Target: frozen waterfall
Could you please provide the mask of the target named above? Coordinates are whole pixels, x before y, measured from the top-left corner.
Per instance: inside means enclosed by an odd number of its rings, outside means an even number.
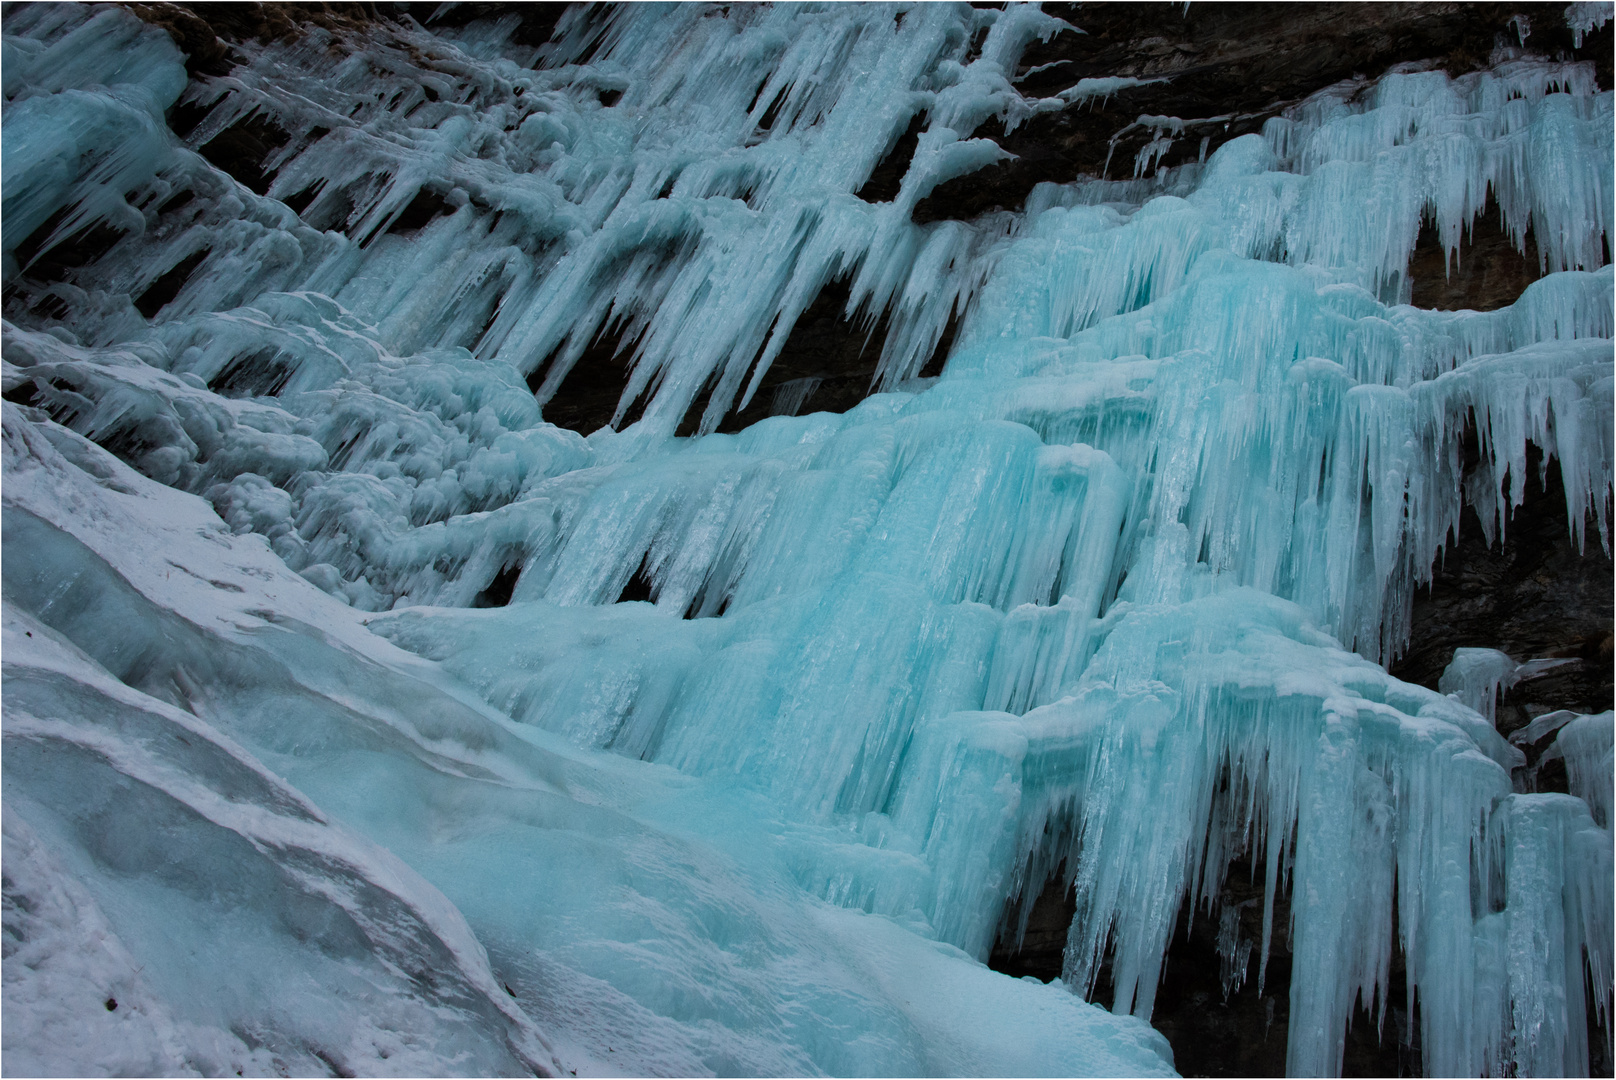
[[[1217,921],[1232,862],[1255,866],[1263,891],[1262,940],[1224,943],[1260,984],[1275,939],[1291,945],[1288,1071],[1337,1075],[1355,1008],[1383,1023],[1397,955],[1428,1075],[1585,1074],[1589,1008],[1610,1028],[1612,952],[1611,714],[1557,718],[1574,795],[1525,793],[1522,754],[1491,722],[1513,659],[1462,649],[1438,693],[1386,673],[1408,638],[1411,601],[1470,505],[1498,541],[1539,460],[1557,462],[1576,543],[1609,550],[1613,457],[1612,99],[1588,66],[1508,55],[1464,77],[1411,67],[1320,92],[1195,162],[1156,168],[1184,123],[1142,115],[1152,143],[1105,178],[1038,185],[1021,210],[917,225],[911,211],[939,185],[1006,156],[976,129],[1074,107],[1129,80],[1089,80],[1053,99],[1022,95],[1014,71],[1029,44],[1076,30],[1033,5],[645,5],[569,10],[548,45],[521,44],[515,15],[426,30],[409,17],[240,43],[228,74],[190,76],[176,40],[122,8],[46,2],[7,9],[3,52],[5,1061],[7,1072],[1168,1075],[1172,1053],[1147,1021],[1181,914]],[[1546,273],[1509,308],[1448,312],[1411,307],[1407,269],[1423,220],[1452,257],[1485,212],[1522,248],[1529,228]],[[815,381],[766,382],[799,317],[835,282],[878,353],[871,394],[848,412],[815,411]],[[1022,898],[1060,872],[1077,899],[1060,983],[1014,980],[982,965]],[[581,435],[544,417],[607,340],[630,365],[612,424]],[[919,138],[890,200],[857,194],[913,124]],[[198,152],[221,135],[262,146],[250,184]],[[758,400],[776,414],[733,432],[723,419]],[[1609,16],[1581,3],[1567,10],[1579,36]],[[71,241],[94,257],[46,275]]]

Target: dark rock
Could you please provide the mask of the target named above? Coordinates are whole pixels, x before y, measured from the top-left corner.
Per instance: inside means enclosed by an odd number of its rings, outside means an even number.
[[[401,4],[414,19],[426,27],[460,27],[479,20],[505,18],[515,15],[519,20],[509,39],[515,44],[535,47],[547,44],[557,24],[569,5],[565,3],[536,2],[516,4],[484,3],[458,3],[450,5],[431,0],[431,2]]]
[[[208,388],[221,396],[233,398],[272,396],[279,394],[295,372],[291,363],[274,348],[264,348],[233,358],[208,384]]]
[[[360,30],[373,23],[390,20],[412,5],[363,3],[297,3],[209,2],[205,3],[131,3],[123,5],[144,21],[167,30],[185,55],[187,71],[192,76],[223,76],[235,66],[234,45],[247,41],[294,41],[316,26],[339,33]],[[442,6],[422,4],[413,6],[423,8]],[[456,5],[464,8],[484,5]],[[534,3],[535,8],[550,6]]]
[[[125,5],[137,16],[149,24],[165,29],[185,56],[187,73],[194,78],[198,76],[223,76],[235,67],[228,41],[220,35],[219,28],[191,9],[211,7],[216,5],[163,4],[131,4]],[[217,5],[217,6],[249,8],[259,5]]]
[[[520,562],[502,567],[490,584],[475,596],[470,606],[474,608],[483,608],[507,606],[511,601],[522,570]]]
[[[1031,976],[1047,983],[1060,978],[1063,965],[1064,950],[1070,926],[1076,913],[1076,899],[1063,865],[1033,900],[1024,935],[1019,945],[1015,942],[1014,931],[1022,898],[1014,899],[1007,907],[1003,926],[991,952],[988,967],[1017,978]]]
[[[1517,685],[1505,700],[1499,726],[1506,734],[1529,721],[1524,706],[1533,705],[1538,713],[1564,708],[1586,713],[1612,708],[1611,628],[1616,599],[1611,558],[1601,547],[1596,524],[1587,521],[1584,548],[1580,553],[1570,534],[1558,462],[1550,462],[1543,486],[1535,480],[1541,455],[1531,448],[1525,499],[1508,521],[1503,543],[1487,546],[1476,512],[1465,509],[1458,544],[1449,544],[1436,568],[1433,582],[1414,596],[1409,647],[1390,671],[1404,680],[1435,688],[1456,647],[1499,648],[1516,658],[1567,657],[1578,661],[1547,676]]]
[[[1164,963],[1151,1022],[1172,1045],[1177,1070],[1183,1076],[1276,1077],[1285,1075],[1292,962],[1287,933],[1290,918],[1288,894],[1282,891],[1275,899],[1272,936],[1266,971],[1260,973],[1264,892],[1261,869],[1242,859],[1232,864],[1222,890],[1218,913],[1184,910]],[[1411,1018],[1406,1000],[1404,963],[1400,954],[1393,957],[1383,1025],[1379,1020],[1379,1005],[1358,1009],[1347,1035],[1343,1063],[1343,1076],[1417,1076],[1422,1073],[1417,1018]],[[1005,924],[992,952],[988,967],[1016,977],[1032,976],[1047,982],[1060,977],[1067,930],[1075,913],[1075,900],[1059,872],[1034,900],[1024,940],[1018,949],[1011,934],[1020,899],[1008,903]],[[1243,963],[1226,964],[1217,947],[1224,912],[1231,912],[1237,941],[1250,943]],[[1087,998],[1109,1008],[1114,998],[1108,959]]]
[[[622,328],[599,334],[563,379],[556,391],[542,406],[543,417],[548,422],[586,435],[610,424],[631,376],[632,343],[624,341]],[[528,385],[535,393],[539,391],[553,361],[553,356],[529,374]],[[620,427],[632,422],[643,412],[644,404],[642,400],[636,402]]]
[[[799,415],[820,411],[844,413],[869,395],[886,332],[885,322],[872,326],[849,319],[844,313],[851,293],[846,279],[829,283],[800,316],[747,408],[741,412],[731,411],[720,423],[718,430],[733,433],[775,413],[775,396],[781,386],[804,378],[821,380],[793,412]],[[698,402],[685,421],[692,433],[706,403]]]
[[[941,184],[915,207],[914,220],[968,219],[995,208],[1018,209],[1037,182],[1068,182],[1082,175],[1119,179],[1133,175],[1135,156],[1152,135],[1134,123],[1141,114],[1183,118],[1187,129],[1156,164],[1169,167],[1196,160],[1229,139],[1260,130],[1266,120],[1318,90],[1344,80],[1377,78],[1395,63],[1426,62],[1457,75],[1486,65],[1496,44],[1519,42],[1512,21],[1518,13],[1534,16],[1538,25],[1527,38],[1526,48],[1548,56],[1594,60],[1602,89],[1610,86],[1611,26],[1585,36],[1581,48],[1574,48],[1560,9],[1535,4],[1381,3],[1266,4],[1262,3],[1098,3],[1044,5],[1086,33],[1065,32],[1028,48],[1021,59],[1019,88],[1028,96],[1052,96],[1087,77],[1166,77],[1165,81],[1123,90],[1110,98],[1035,116],[1010,133],[989,124],[976,132],[1019,157]]]
[[[15,256],[24,276],[36,285],[72,280],[76,270],[101,258],[127,234],[103,222],[92,223],[61,236],[56,235],[76,207],[62,207],[24,239],[15,251]]]
[[[884,318],[871,327],[846,316],[850,284],[844,279],[829,283],[802,313],[745,410],[730,409],[716,429],[721,432],[737,432],[762,419],[785,412],[800,416],[813,412],[844,413],[870,395],[888,327]],[[563,379],[557,391],[542,408],[548,422],[586,434],[609,424],[630,379],[633,348],[618,329],[600,334]],[[957,328],[957,319],[950,322],[932,356],[919,375],[927,377],[939,374]],[[680,436],[694,435],[710,399],[704,392],[691,404],[676,432]],[[791,410],[782,409],[782,388],[793,383],[809,391]],[[617,426],[619,430],[638,420],[647,402],[643,396],[632,403]],[[537,367],[529,379],[530,388],[538,392],[554,358]]]
[[[805,415],[816,412],[845,413],[872,393],[877,367],[889,327],[884,315],[871,326],[868,322],[847,317],[846,310],[851,291],[845,279],[826,285],[797,321],[780,352],[759,384],[759,389],[743,411],[731,410],[717,426],[720,432],[737,432],[773,414]],[[951,319],[933,354],[918,375],[927,377],[939,374],[957,329],[957,319]],[[698,402],[687,415],[681,434],[693,433],[706,402]],[[810,391],[792,408],[784,408],[789,383]]]
[[[883,157],[869,178],[856,194],[858,198],[868,202],[890,202],[897,196],[904,176],[918,147],[918,139],[925,126],[926,114],[918,112],[905,131]]]
[[[264,167],[272,154],[286,145],[290,138],[288,133],[267,116],[257,114],[243,118],[197,148],[198,152],[211,163],[259,195],[266,195],[274,175]]]
[[[1533,235],[1527,232],[1524,253],[1516,249],[1495,208],[1479,215],[1462,238],[1456,260],[1449,263],[1435,228],[1427,222],[1422,228],[1408,268],[1414,306],[1428,309],[1489,311],[1513,304],[1526,287],[1543,275]]]
[[[186,257],[159,277],[132,302],[146,319],[153,319],[168,303],[172,302],[210,252],[203,250]]]
[[[533,2],[518,4],[478,3],[443,4],[435,1],[409,3],[321,2],[303,3],[217,2],[195,3],[129,3],[124,5],[144,21],[167,30],[185,55],[187,72],[193,77],[227,75],[237,62],[234,46],[247,41],[294,41],[316,26],[331,32],[338,39],[376,26],[413,22],[432,27],[460,27],[479,20],[516,17],[509,41],[520,46],[538,47],[546,45],[569,5],[565,3]]]
[[[438,217],[452,212],[444,194],[430,187],[422,187],[386,229],[388,233],[403,234],[413,233],[429,224]]]

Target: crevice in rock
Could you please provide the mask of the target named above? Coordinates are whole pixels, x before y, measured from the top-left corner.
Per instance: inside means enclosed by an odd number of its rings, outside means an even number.
[[[1261,991],[1256,983],[1261,960],[1263,888],[1261,871],[1242,858],[1231,865],[1220,897],[1225,910],[1232,910],[1239,937],[1252,943],[1239,986],[1224,994],[1224,963],[1216,946],[1222,916],[1183,908],[1164,962],[1151,1022],[1174,1046],[1175,1066],[1182,1075],[1284,1077],[1289,1018],[1291,969],[1289,896],[1283,889],[1275,901],[1270,953]],[[1112,994],[1108,964],[1093,1000],[1109,1004]],[[1371,1075],[1399,1075],[1395,1070]]]
[[[787,98],[787,92],[789,88],[782,88],[771,101],[758,122],[757,131],[761,133],[771,132],[778,119],[779,113]]]
[[[77,207],[65,205],[33,231],[15,250],[15,257],[24,277],[36,284],[45,285],[72,279],[75,270],[99,259],[127,234],[103,222],[94,222],[52,242],[51,238]]]
[[[926,124],[926,113],[917,113],[856,194],[859,199],[872,203],[893,201],[899,193],[901,182],[909,167],[918,146],[918,139]]]
[[[195,200],[195,192],[189,188],[182,188],[173,194],[156,208],[155,213],[160,217],[174,212],[188,205]]]
[[[390,234],[411,234],[427,226],[439,217],[452,213],[445,194],[430,187],[421,187],[385,231]]]
[[[487,608],[509,606],[522,571],[522,563],[518,561],[503,566],[486,587],[475,595],[470,606],[474,608]]]
[[[284,204],[301,217],[317,196],[320,189],[316,186],[309,186],[283,199]]]
[[[711,396],[717,384],[717,376],[709,377],[688,407],[675,432],[677,437],[692,437],[698,433],[701,421],[711,401]],[[723,431],[740,430],[726,426],[722,420],[716,430]],[[731,418],[726,415],[725,420]]]
[[[1425,309],[1490,311],[1513,304],[1527,287],[1542,276],[1535,239],[1529,230],[1525,237],[1525,254],[1516,249],[1495,205],[1487,208],[1463,234],[1455,262],[1448,262],[1436,228],[1429,222],[1423,223],[1408,269],[1412,290],[1412,305]]]
[[[1014,897],[1007,906],[1003,922],[987,965],[993,970],[1018,978],[1031,976],[1047,983],[1060,979],[1068,930],[1076,913],[1076,898],[1063,864],[1032,900],[1025,933],[1018,948],[1013,935],[1025,897]]]
[[[304,222],[316,230],[342,232],[366,248],[373,234],[360,235],[349,231],[360,207],[368,206],[386,181],[375,174],[366,174],[344,186],[325,185],[299,213]]]
[[[989,32],[990,28],[985,26],[976,29],[968,43],[966,52],[962,60],[962,64],[969,65],[979,58]],[[972,7],[1002,7],[1002,5],[973,3]]]
[[[466,349],[481,358],[490,357],[497,348],[498,342],[489,337],[497,321],[506,294],[502,291],[488,295],[483,301],[487,308],[484,317],[477,330],[468,336],[463,343]]]
[[[942,374],[962,322],[962,314],[957,305],[952,311],[932,355],[916,374],[916,378],[934,378]]]
[[[652,578],[648,568],[646,555],[641,561],[635,573],[622,590],[616,602],[654,602],[654,592]]]
[[[633,342],[625,340],[628,327],[619,325],[601,331],[568,372],[554,394],[542,407],[542,415],[547,422],[585,435],[609,425],[630,379]],[[527,376],[529,389],[538,392],[555,358],[554,354]],[[637,420],[643,412],[647,395],[642,394],[619,425],[620,429]]]
[[[1017,155],[1016,159],[1000,161],[942,183],[917,202],[911,213],[911,219],[918,224],[947,220],[969,220],[995,210],[1019,211],[1033,187],[1042,182],[1065,183],[1078,179],[1081,168],[1079,163],[1060,150],[1040,142],[1020,141],[1011,152]],[[1009,150],[1009,139],[994,139]]]
[[[827,284],[797,320],[781,350],[765,374],[754,397],[744,410],[729,412],[717,427],[720,432],[737,432],[775,413],[778,392],[783,385],[806,379],[818,379],[809,393],[796,402],[795,415],[817,412],[844,413],[869,395],[888,325],[884,315],[872,329],[848,318],[845,313],[850,296],[850,280],[840,279]]]
[[[1608,1023],[1601,1023],[1595,1008],[1597,999],[1594,986],[1585,966],[1584,973],[1584,997],[1587,1004],[1587,1035],[1589,1050],[1589,1077],[1611,1077],[1616,1074],[1616,1063],[1613,1059],[1612,1035]]]
[[[1487,546],[1478,514],[1467,505],[1462,514],[1459,541],[1446,546],[1429,586],[1418,589],[1413,598],[1409,647],[1389,671],[1398,678],[1434,689],[1457,647],[1497,648],[1520,660],[1556,656],[1577,658],[1579,662],[1515,687],[1497,713],[1499,729],[1506,735],[1529,722],[1532,715],[1563,708],[1585,713],[1612,709],[1611,621],[1616,599],[1611,558],[1602,550],[1593,518],[1586,521],[1584,550],[1579,553],[1569,531],[1559,464],[1550,460],[1543,484],[1537,480],[1542,451],[1529,444],[1524,501],[1508,520],[1503,543]],[[1480,457],[1473,432],[1466,438],[1467,456],[1472,463]]]
[[[282,391],[294,373],[294,367],[275,349],[265,348],[237,357],[224,367],[207,385],[210,390],[222,396],[234,398],[276,396]]]
[[[761,380],[757,391],[744,410],[730,409],[714,430],[734,434],[769,416],[847,412],[875,392],[874,381],[884,343],[890,328],[890,317],[884,312],[871,328],[845,314],[851,293],[848,278],[829,282],[798,319],[781,350]],[[941,373],[959,328],[960,316],[955,311],[918,377],[933,377]],[[707,408],[714,383],[709,383],[690,405],[675,434],[682,437],[694,435]]]
[[[1261,870],[1242,857],[1230,864],[1216,915],[1184,906],[1164,962],[1151,1023],[1173,1046],[1176,1068],[1182,1076],[1285,1076],[1292,957],[1288,937],[1290,896],[1283,891],[1275,899],[1269,959],[1262,987],[1258,989],[1264,889]],[[987,966],[1012,977],[1033,977],[1048,982],[1060,978],[1068,929],[1077,909],[1064,865],[1033,899],[1025,936],[1019,949],[1012,939],[1022,897],[1011,897]],[[1360,1003],[1346,1036],[1342,1076],[1421,1076],[1422,1070],[1416,1007],[1408,1008],[1403,955],[1394,949],[1384,1029],[1377,1029],[1374,1003]],[[1109,1008],[1115,995],[1110,956],[1103,962],[1088,1000]],[[1242,961],[1226,962],[1218,949],[1221,930],[1248,944]]]
[[[257,194],[266,195],[273,177],[265,168],[265,164],[272,154],[286,145],[291,136],[270,118],[262,115],[251,115],[240,120],[196,149],[208,161]]]
[[[37,406],[40,402],[40,397],[38,389],[32,380],[25,380],[17,384],[0,394],[0,399],[25,407]]]
[[[26,311],[44,320],[65,321],[71,313],[70,307],[64,298],[52,289],[26,297],[26,303],[15,304],[15,309]],[[19,290],[16,297],[19,301],[23,299]],[[8,314],[13,310],[13,306],[8,305]],[[8,301],[12,298],[8,293]]]
[[[683,614],[684,619],[712,618],[721,617],[727,612],[733,597],[729,590],[716,591],[710,578],[699,590]]]
[[[147,320],[154,319],[161,310],[175,299],[210,252],[209,248],[189,255],[160,276],[133,301],[135,307]]]
[[[884,315],[873,328],[859,325],[844,314],[850,297],[850,280],[842,279],[828,283],[795,323],[780,352],[761,381],[756,394],[745,410],[728,413],[717,430],[733,433],[775,413],[777,392],[783,385],[805,379],[818,379],[811,392],[796,403],[795,415],[817,412],[845,413],[869,395],[888,326]]]

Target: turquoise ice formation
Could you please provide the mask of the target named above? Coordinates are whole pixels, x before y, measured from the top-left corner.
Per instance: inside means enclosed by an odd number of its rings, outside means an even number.
[[[1011,81],[1021,50],[1068,27],[1033,7],[628,5],[595,22],[574,11],[542,50],[512,44],[513,19],[244,44],[230,76],[189,81],[176,45],[120,8],[35,3],[6,15],[3,64],[4,280],[11,289],[50,245],[92,227],[119,239],[72,280],[38,288],[4,329],[5,1063],[7,1072],[727,1073],[1167,1075],[1172,1054],[1146,1022],[1179,912],[1215,918],[1231,860],[1261,868],[1265,939],[1224,942],[1262,981],[1273,936],[1291,941],[1289,1071],[1336,1074],[1355,1004],[1384,1016],[1394,948],[1403,954],[1428,1075],[1585,1073],[1585,977],[1607,1027],[1612,963],[1611,715],[1552,719],[1576,796],[1518,794],[1510,775],[1525,759],[1489,722],[1509,658],[1460,656],[1439,694],[1386,674],[1408,634],[1411,599],[1470,503],[1495,541],[1528,483],[1528,444],[1558,463],[1576,542],[1609,545],[1612,472],[1612,100],[1587,67],[1500,54],[1476,74],[1407,69],[1326,89],[1193,165],[1155,167],[1183,124],[1160,116],[1128,179],[1039,185],[1022,211],[914,225],[910,210],[939,184],[1005,155],[973,131],[1116,92],[1120,79],[1028,100]],[[715,432],[729,408],[750,401],[801,312],[834,280],[849,282],[849,318],[888,322],[873,394],[848,413],[796,415],[800,393],[739,434]],[[1411,308],[1406,268],[1423,220],[1452,256],[1480,213],[1534,243],[1548,273],[1509,307],[1484,313]],[[1060,984],[1013,980],[983,967],[1009,902],[1065,867],[1078,901]],[[618,424],[584,436],[545,423],[544,407],[603,329],[633,344]],[[194,150],[233,123],[270,121],[286,134],[257,195]],[[854,195],[918,116],[919,145],[890,203]],[[132,302],[169,274],[185,284],[149,319]],[[470,606],[500,574],[519,574],[508,606]],[[959,325],[941,377],[918,377],[953,318]],[[441,211],[420,228],[392,227],[423,191]],[[179,102],[204,116],[184,140],[163,119]],[[1114,1001],[1083,1002],[1108,956]],[[1471,424],[1483,458],[1466,480],[1460,443]],[[1609,16],[1582,3],[1566,15],[1580,34]],[[652,599],[615,602],[638,574]]]

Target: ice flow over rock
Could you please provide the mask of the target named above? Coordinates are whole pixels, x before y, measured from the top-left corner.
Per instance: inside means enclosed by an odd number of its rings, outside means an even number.
[[[1496,673],[1482,654],[1455,661],[1452,695],[1398,682],[1383,669],[1406,642],[1411,598],[1471,504],[1494,540],[1525,493],[1529,443],[1559,464],[1575,540],[1609,546],[1612,469],[1612,102],[1588,66],[1509,58],[1462,78],[1413,69],[1327,89],[1194,164],[1158,171],[1143,153],[1130,180],[1040,184],[1020,211],[915,225],[909,211],[939,184],[1003,157],[976,129],[1082,104],[1021,96],[1011,81],[1024,46],[1074,29],[1031,6],[641,6],[568,12],[545,47],[514,43],[515,15],[430,33],[410,21],[241,44],[229,75],[188,80],[178,47],[122,9],[36,3],[9,11],[4,36],[6,1065],[106,1071],[1164,1073],[1170,1055],[1145,1022],[1180,913],[1215,918],[1231,862],[1261,868],[1265,940],[1238,952],[1261,982],[1275,935],[1292,943],[1288,1070],[1336,1074],[1355,1007],[1383,1019],[1398,951],[1429,1075],[1585,1072],[1587,1001],[1609,1027],[1611,952],[1610,714],[1560,729],[1577,797],[1514,793],[1521,756],[1489,723]],[[716,429],[758,394],[800,315],[838,281],[851,319],[885,328],[870,397],[846,413],[813,412],[813,384],[774,393],[774,415],[733,435]],[[1549,271],[1510,307],[1486,313],[1413,309],[1405,270],[1423,221],[1450,253],[1485,212]],[[1077,896],[1061,987],[1014,981],[982,968],[1008,906],[1061,871]],[[631,364],[612,424],[582,435],[545,422],[545,410],[600,340],[619,340]],[[919,141],[890,202],[857,194],[917,118]],[[74,1025],[119,983],[126,1029]],[[207,156],[221,137],[264,152],[230,175]],[[1082,1003],[1107,964],[1114,1016]],[[942,375],[919,374],[947,339]],[[1169,142],[1174,118],[1140,117]]]

